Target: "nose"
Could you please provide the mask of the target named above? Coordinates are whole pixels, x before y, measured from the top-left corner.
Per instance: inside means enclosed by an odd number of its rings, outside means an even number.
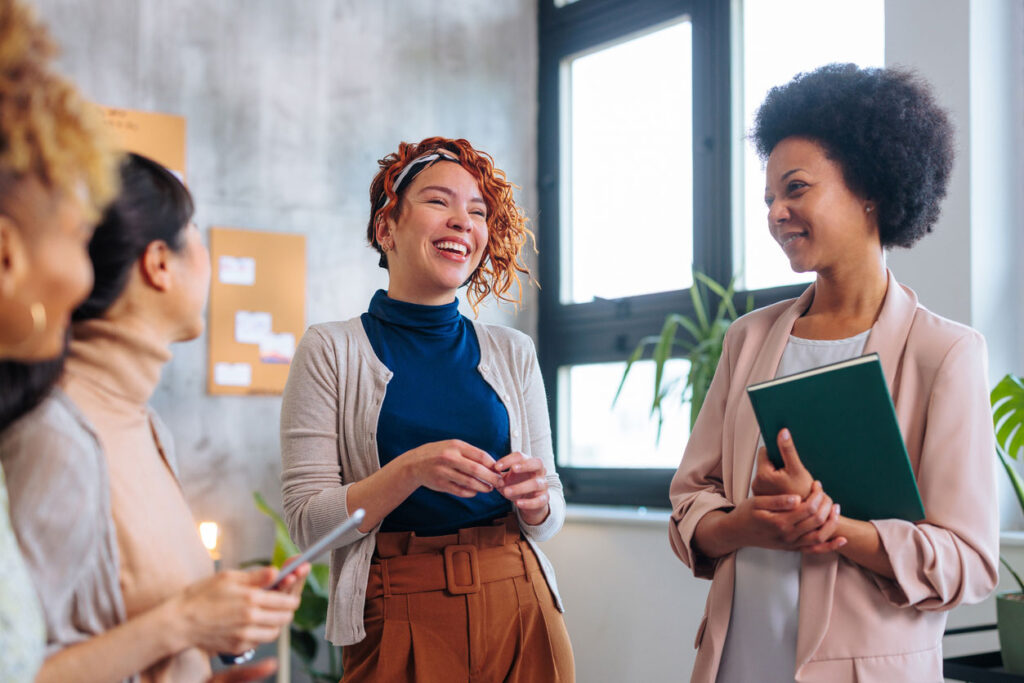
[[[469,232],[472,227],[472,222],[471,217],[466,207],[454,207],[447,221],[447,226],[452,229],[462,232]]]
[[[785,222],[789,219],[790,215],[788,207],[783,199],[776,199],[770,204],[768,211],[768,217],[769,227],[773,228]]]

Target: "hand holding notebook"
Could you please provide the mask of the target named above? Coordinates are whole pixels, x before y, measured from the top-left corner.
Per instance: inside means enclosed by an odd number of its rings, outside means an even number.
[[[747,390],[766,445],[768,457],[777,468],[785,466],[776,437],[783,428],[789,429],[799,459],[813,477],[821,481],[825,491],[840,505],[845,516],[860,520],[898,518],[914,522],[924,519],[925,513],[877,353],[868,355],[749,386]]]

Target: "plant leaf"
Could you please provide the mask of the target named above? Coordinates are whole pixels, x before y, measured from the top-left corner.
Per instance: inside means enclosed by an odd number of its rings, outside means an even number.
[[[320,563],[314,563],[311,567],[311,571],[307,579],[308,583],[312,584],[312,589],[319,595],[327,598],[329,583],[329,565]]]
[[[319,595],[308,583],[303,588],[300,604],[294,614],[293,622],[295,626],[307,631],[313,631],[325,623],[328,606],[328,600],[326,596]]]
[[[639,343],[630,356],[628,360],[618,387],[613,398],[612,404],[613,408],[616,404],[623,388],[627,377],[634,363],[642,357],[645,349],[649,344],[658,342],[659,337],[646,337]]]
[[[996,440],[1006,455],[1017,460],[1024,445],[1024,390],[1024,382],[1021,378],[1008,373],[996,386],[991,393],[991,401],[993,408],[993,420],[996,431]]]
[[[310,632],[301,629],[293,625],[290,629],[290,642],[292,651],[304,662],[307,667],[311,666],[316,657],[318,646],[317,638]]]
[[[253,495],[257,508],[272,519],[275,524],[275,544],[273,552],[273,566],[278,567],[283,566],[287,559],[300,553],[299,549],[291,539],[283,519],[269,505],[260,493],[254,491]]]
[[[658,341],[652,354],[655,366],[654,396],[652,406],[660,408],[661,394],[660,390],[664,372],[664,367],[671,353],[673,341],[679,324],[669,316],[665,321]]]
[[[690,290],[690,294],[698,324],[702,331],[708,327],[708,321],[707,314],[703,300],[700,294],[698,283],[695,281]]]

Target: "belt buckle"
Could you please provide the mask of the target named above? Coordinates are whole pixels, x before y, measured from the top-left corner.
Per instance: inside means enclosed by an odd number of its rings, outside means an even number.
[[[473,545],[452,545],[444,547],[445,572],[447,591],[453,595],[461,595],[479,592],[481,585],[478,561],[477,547]],[[471,578],[469,583],[457,583],[456,570],[457,565],[465,566],[467,563]]]

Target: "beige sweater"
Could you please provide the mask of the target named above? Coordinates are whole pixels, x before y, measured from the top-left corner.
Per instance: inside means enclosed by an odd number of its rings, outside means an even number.
[[[38,564],[46,580],[39,586],[44,598],[52,647],[59,648],[89,637],[151,608],[195,582],[212,574],[212,562],[201,544],[194,521],[176,477],[172,441],[147,403],[170,356],[166,346],[139,332],[130,332],[104,321],[93,320],[76,325],[62,389],[17,424],[15,438],[3,449],[5,467],[9,459],[18,463],[10,480],[33,480],[33,491],[49,503],[44,517],[31,510],[37,501],[24,500],[25,512],[14,520],[20,536],[36,538],[39,547],[28,560]],[[161,661],[140,674],[141,681],[203,681],[210,675],[208,655],[194,648]],[[79,556],[71,554],[53,519],[81,515],[80,519],[66,519],[89,544],[78,549],[90,562],[80,567]],[[77,474],[73,483],[66,480],[61,471],[68,466]]]
[[[381,469],[376,444],[377,421],[391,371],[376,357],[359,318],[311,326],[297,347],[283,398],[281,421],[284,511],[291,535],[301,547],[307,547],[348,518],[346,499],[349,486]],[[511,448],[542,459],[548,474],[551,513],[540,526],[519,523],[535,552],[557,604],[562,609],[552,566],[535,543],[549,539],[561,528],[566,513],[560,480],[555,470],[546,397],[532,341],[521,332],[500,326],[473,323],[480,345],[479,373],[492,386],[509,413]],[[365,639],[363,612],[369,567],[378,528],[365,535],[356,530],[338,540],[330,560],[330,605],[326,626],[326,638],[337,645],[348,645]]]

